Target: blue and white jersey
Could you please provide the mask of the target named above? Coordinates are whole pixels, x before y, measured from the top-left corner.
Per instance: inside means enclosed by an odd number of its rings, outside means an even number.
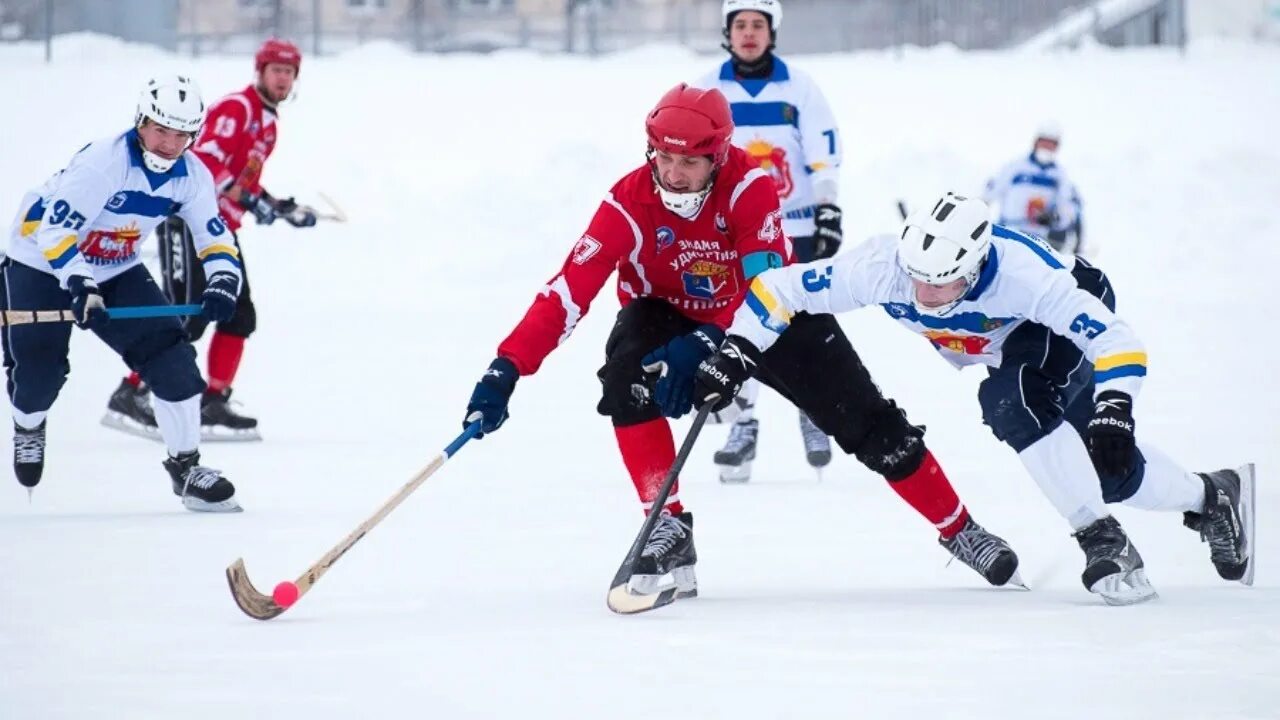
[[[773,179],[777,187],[784,220],[784,231],[791,237],[811,236],[814,231],[814,207],[821,202],[837,202],[838,174],[842,153],[841,141],[836,123],[826,100],[814,81],[806,74],[792,68],[775,56],[772,74],[768,78],[740,79],[735,77],[732,61],[727,61],[716,71],[708,74],[694,84],[700,88],[718,88],[729,101],[735,126],[732,143],[746,150]]]
[[[191,230],[206,276],[221,270],[241,276],[240,262],[234,241],[219,215],[213,179],[203,163],[190,152],[185,152],[167,173],[155,173],[145,167],[135,129],[121,135],[97,141],[82,148],[64,169],[24,196],[10,233],[8,255],[12,260],[57,277],[64,289],[71,275],[90,276],[101,284],[140,263],[139,252],[142,241],[171,214],[181,217]]]
[[[1076,189],[1060,166],[1055,163],[1043,165],[1036,161],[1032,154],[1010,163],[988,181],[983,198],[994,210],[993,221],[1012,229],[1047,238],[1050,231],[1062,231],[1071,228],[1080,216],[1081,204]],[[1034,221],[1047,210],[1057,211],[1057,221],[1052,227]]]
[[[995,224],[990,252],[978,279],[963,301],[944,318],[920,314],[913,303],[914,291],[910,276],[898,265],[898,237],[891,235],[878,236],[832,259],[768,270],[754,279],[743,305],[739,308],[727,333],[742,336],[763,350],[773,344],[796,312],[839,313],[877,304],[906,327],[928,339],[941,355],[957,367],[975,364],[1000,366],[1004,339],[1024,322],[1038,323],[1076,343],[1094,367],[1098,391],[1117,390],[1136,396],[1146,372],[1146,355],[1143,346],[1127,324],[1106,307],[1100,299],[1080,288],[1071,272],[1078,260],[1059,255],[1040,239]]]

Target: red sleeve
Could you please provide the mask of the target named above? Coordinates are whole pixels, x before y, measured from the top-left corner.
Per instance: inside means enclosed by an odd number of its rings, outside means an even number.
[[[753,277],[769,267],[778,267],[791,263],[791,243],[783,231],[781,210],[775,186],[767,174],[757,169],[751,169],[743,180],[740,191],[730,205],[731,230],[745,280],[742,293],[738,300],[714,318],[713,323],[725,330],[729,327]]]
[[[247,128],[249,110],[236,94],[222,99],[212,106],[199,136],[191,149],[204,163],[214,177],[215,185],[221,192],[235,180],[229,168],[232,159],[242,152],[246,145],[251,142]]]
[[[601,204],[584,235],[577,241],[559,272],[547,284],[537,296],[521,321],[498,348],[498,355],[511,360],[522,376],[534,374],[548,355],[571,334],[576,325],[586,314],[592,301],[617,267],[619,259],[634,246],[634,232],[620,211],[609,202]]]

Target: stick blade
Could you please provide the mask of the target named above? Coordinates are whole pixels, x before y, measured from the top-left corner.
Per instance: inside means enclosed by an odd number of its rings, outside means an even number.
[[[659,608],[672,603],[677,599],[678,589],[673,585],[660,589],[656,592],[648,594],[633,594],[629,589],[627,580],[620,584],[615,584],[610,590],[607,597],[607,604],[610,610],[618,614],[628,615],[640,613]]]
[[[257,591],[248,578],[243,559],[238,559],[226,568],[226,575],[232,596],[239,608],[247,615],[252,618],[265,621],[276,617],[283,613],[286,609],[275,602],[272,598]]]

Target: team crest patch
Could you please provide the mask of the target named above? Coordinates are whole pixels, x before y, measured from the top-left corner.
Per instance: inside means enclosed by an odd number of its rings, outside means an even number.
[[[575,264],[582,265],[598,253],[602,246],[600,242],[591,236],[584,234],[575,245],[571,254],[572,260]]]
[[[674,230],[667,226],[660,226],[656,232],[656,249],[659,254],[674,244],[676,237]]]
[[[711,300],[736,294],[737,286],[735,275],[728,266],[704,260],[700,260],[691,264],[682,274],[685,295],[702,300]]]
[[[721,213],[717,212],[714,217],[715,229],[722,234],[728,234],[728,229],[727,222]]]
[[[762,139],[757,138],[746,145],[745,150],[772,179],[776,187],[779,198],[784,200],[790,196],[795,188],[790,165],[784,148],[777,147]]]

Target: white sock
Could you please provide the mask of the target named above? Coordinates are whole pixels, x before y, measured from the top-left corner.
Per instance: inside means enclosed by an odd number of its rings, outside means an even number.
[[[1199,512],[1203,509],[1205,498],[1203,479],[1186,471],[1168,456],[1157,448],[1140,442],[1139,447],[1146,460],[1143,481],[1135,493],[1121,504],[1145,510],[1166,511],[1186,511]]]
[[[36,428],[44,421],[47,416],[48,411],[39,411],[32,413],[25,413],[13,407],[12,415],[15,422],[18,426],[26,430],[31,430]]]
[[[153,395],[153,407],[159,429],[171,457],[198,449],[200,437],[200,428],[201,396],[197,395],[178,402],[165,401]]]
[[[1049,501],[1074,530],[1079,530],[1108,515],[1101,491],[1101,483],[1082,439],[1070,424],[1062,422],[1056,429],[1019,453],[1020,459]]]
[[[761,387],[761,383],[757,380],[753,378],[746,382],[738,396],[738,400],[745,404],[734,422],[745,424],[752,419],[756,403]]]

